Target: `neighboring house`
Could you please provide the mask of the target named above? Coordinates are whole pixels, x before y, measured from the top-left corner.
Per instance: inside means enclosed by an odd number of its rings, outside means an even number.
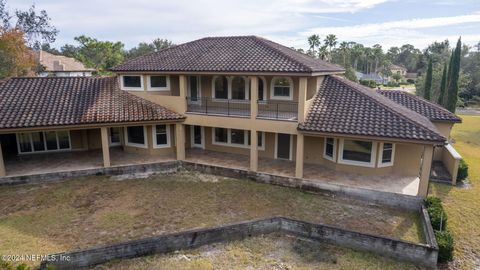
[[[86,67],[79,61],[73,58],[68,57],[60,55],[55,55],[41,50],[37,52],[38,61],[41,66],[44,69],[38,73],[38,77],[45,77],[49,76],[58,77],[70,77],[91,76],[95,69]]]
[[[374,73],[366,74],[359,72],[357,72],[355,73],[358,80],[373,81],[374,81],[378,84],[387,84],[389,80],[387,79],[389,78],[385,78],[379,74]]]
[[[389,68],[391,73],[394,74],[399,74],[403,77],[406,77],[407,73],[407,69],[405,67],[397,65],[392,64]]]
[[[420,196],[427,196],[432,160],[439,157],[436,149],[445,149],[448,142],[450,126],[460,118],[426,101],[411,103],[368,88],[343,78],[344,68],[313,58],[271,41],[253,36],[204,38],[136,58],[114,68],[115,77],[65,78],[13,78],[0,85],[0,135],[4,161],[0,158],[0,175],[13,176],[58,169],[57,160],[66,168],[106,167],[135,163],[158,162],[169,160],[185,160],[269,174],[316,180],[340,185]],[[433,118],[437,114],[451,121]],[[34,153],[44,153],[37,157]]]

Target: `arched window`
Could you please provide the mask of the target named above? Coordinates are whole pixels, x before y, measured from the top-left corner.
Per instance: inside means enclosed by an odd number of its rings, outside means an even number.
[[[214,98],[221,99],[228,99],[228,80],[226,76],[216,76],[218,77],[214,77]]]
[[[271,98],[274,99],[292,100],[293,96],[293,82],[291,78],[287,77],[275,77],[272,79],[272,83]]]
[[[267,87],[265,78],[263,77],[258,77],[258,100],[266,100],[266,87]],[[250,80],[249,94],[252,88]],[[251,98],[251,93],[250,96]]]
[[[232,90],[231,98],[234,99],[245,100],[247,97],[247,86],[245,78],[236,76],[238,77],[233,77],[232,82]]]

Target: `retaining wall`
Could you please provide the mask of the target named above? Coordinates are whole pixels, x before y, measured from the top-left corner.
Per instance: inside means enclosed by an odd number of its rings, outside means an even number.
[[[279,232],[299,237],[322,241],[350,248],[372,252],[377,254],[407,261],[429,268],[435,268],[438,255],[438,247],[427,244],[419,244],[347,230],[330,226],[305,222],[282,217],[274,217],[265,219],[244,222],[212,228],[193,230],[133,241],[107,246],[71,252],[67,252],[49,255],[50,261],[42,262],[40,269],[47,269],[47,264],[54,266],[54,269],[76,269],[103,263],[116,259],[125,259],[154,254],[170,252],[175,250],[195,248],[204,245],[220,242],[238,240],[253,236]]]

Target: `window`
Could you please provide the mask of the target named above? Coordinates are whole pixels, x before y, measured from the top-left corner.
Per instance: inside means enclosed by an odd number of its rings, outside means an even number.
[[[232,91],[231,98],[234,99],[244,100],[247,99],[246,91],[247,93],[246,86],[246,82],[244,78],[242,77],[234,77],[232,80],[232,88],[231,86]]]
[[[214,138],[214,142],[219,143],[223,143],[227,144],[228,142],[228,129],[222,128],[214,128],[214,132],[215,134]]]
[[[146,142],[146,138],[145,127],[143,126],[130,126],[125,129],[126,131],[126,136],[124,136],[128,139],[126,140],[126,144],[131,146],[138,147],[146,148],[147,147]]]
[[[259,149],[264,150],[264,132],[257,132],[257,145]],[[250,135],[250,131],[248,131],[248,145],[252,144],[251,143]]]
[[[336,156],[335,153],[336,139],[332,138],[325,138],[324,151],[324,158],[334,161]]]
[[[352,140],[346,139],[342,139],[340,147],[340,158],[339,163],[354,165],[370,167],[374,167],[374,163],[376,150],[376,144],[370,141]]]
[[[228,93],[228,81],[227,77],[223,76],[217,76],[219,77],[214,77],[214,98],[221,99],[227,99],[229,98]]]
[[[153,127],[153,132],[154,132],[153,136],[154,140],[154,145],[156,148],[169,147],[170,147],[170,125],[157,125]]]
[[[392,166],[393,164],[394,158],[395,144],[389,143],[381,143],[380,148],[380,158],[378,162],[378,167],[383,167]]]
[[[244,130],[235,129],[231,129],[231,142],[232,144],[236,144],[245,145],[246,140],[245,136],[246,134]]]
[[[126,90],[139,91],[143,91],[143,79],[141,75],[122,75],[121,78],[121,85],[122,89]]]
[[[69,150],[71,149],[70,136],[69,131],[46,131],[48,132],[43,132],[21,133],[17,134],[17,144],[19,152],[20,153],[45,152],[48,151]]]
[[[121,145],[120,130],[120,128],[110,128],[110,145],[114,146],[115,145]]]
[[[250,140],[250,131],[237,129],[214,128],[214,135],[212,141],[213,144],[226,145],[234,147],[249,148],[251,143]],[[257,132],[258,146],[260,150],[264,150],[265,141],[265,137],[263,132]]]
[[[161,75],[149,75],[148,78],[148,90],[151,91],[169,91],[170,89],[170,80],[169,76]]]
[[[293,83],[291,79],[292,78],[284,77],[274,77],[272,80],[272,85],[271,98],[273,99],[277,99],[292,100],[292,89]]]

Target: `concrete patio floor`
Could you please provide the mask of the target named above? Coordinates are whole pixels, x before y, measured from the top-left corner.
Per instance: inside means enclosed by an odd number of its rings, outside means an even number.
[[[353,173],[339,172],[318,164],[307,164],[304,165],[304,179],[320,181],[327,183],[382,191],[391,192],[409,195],[418,195],[419,178],[417,177],[396,175],[394,174],[378,176],[367,176]],[[249,170],[249,156],[198,149],[188,149],[186,152],[186,160],[197,163],[233,168],[247,170]],[[259,158],[258,171],[264,173],[290,177],[294,177],[295,173],[295,163],[294,161]]]
[[[97,168],[103,167],[103,157],[101,149],[97,150],[65,152],[25,155],[6,158],[5,163],[7,176],[29,175],[53,172],[70,171]],[[134,153],[128,153],[123,151],[121,147],[112,147],[110,151],[111,166],[131,165],[162,162],[175,160],[174,154],[168,157]]]

